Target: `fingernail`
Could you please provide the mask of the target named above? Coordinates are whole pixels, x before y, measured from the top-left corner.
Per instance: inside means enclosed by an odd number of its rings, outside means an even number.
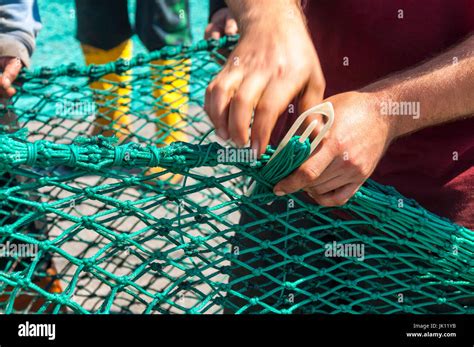
[[[9,78],[8,77],[4,77],[4,83],[5,81],[4,86],[5,88],[9,88],[11,86],[11,82]]]
[[[217,136],[218,136],[223,139],[226,140],[228,139],[228,134],[226,130],[224,129],[217,129],[216,132]]]
[[[276,190],[275,192],[274,190],[274,194],[277,196],[284,196],[286,193],[280,190]]]
[[[256,141],[252,141],[251,150],[252,148],[253,153],[257,159],[259,156],[259,142],[255,140]]]

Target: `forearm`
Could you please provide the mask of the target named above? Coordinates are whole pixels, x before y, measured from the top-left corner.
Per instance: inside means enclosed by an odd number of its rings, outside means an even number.
[[[419,107],[419,116],[408,116],[381,115],[387,118],[393,133],[393,137],[401,136],[419,130],[423,128],[472,116],[474,115],[474,35],[471,35],[467,40],[444,53],[416,67],[377,82],[361,90],[375,96],[377,101],[379,110],[388,103],[399,103],[397,104],[408,103]]]
[[[274,22],[280,18],[284,18],[284,21],[296,16],[300,19],[304,17],[301,8],[300,0],[261,0],[257,1],[253,0],[225,0],[228,6],[238,21],[239,27],[241,31],[245,32],[247,26],[264,18],[266,23],[273,23],[272,26],[275,27]],[[277,28],[279,25],[277,21]]]

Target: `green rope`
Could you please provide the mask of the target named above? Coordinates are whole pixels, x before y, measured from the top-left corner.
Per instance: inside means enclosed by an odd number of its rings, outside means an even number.
[[[204,90],[225,60],[221,50],[232,48],[237,38],[223,38],[217,41],[202,41],[192,46],[168,47],[156,52],[99,66],[80,67],[72,65],[23,71],[16,95],[0,108],[3,130],[0,134],[0,256],[0,312],[5,313],[220,313],[224,311],[231,313],[474,313],[474,233],[426,210],[416,202],[401,195],[394,189],[369,180],[343,207],[321,207],[301,192],[282,197],[272,195],[273,186],[296,169],[309,156],[309,143],[294,136],[282,151],[270,161],[275,149],[270,147],[257,161],[240,160],[224,154],[250,150],[229,147],[218,141],[203,107]],[[124,76],[122,83],[105,79],[110,73]],[[91,82],[103,82],[103,89],[92,88]],[[253,180],[255,187],[250,195],[248,190]]]
[[[269,202],[275,198],[272,196],[271,191],[274,185],[290,174],[304,162],[308,157],[310,153],[310,144],[308,139],[303,142],[299,142],[299,136],[294,136],[282,150],[275,157],[269,164],[264,166],[260,172],[261,183],[257,184],[253,192],[254,195],[268,195],[263,201]],[[275,151],[269,148],[270,155]]]

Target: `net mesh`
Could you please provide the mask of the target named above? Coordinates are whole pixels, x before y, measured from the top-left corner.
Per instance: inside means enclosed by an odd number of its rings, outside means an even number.
[[[6,313],[396,313],[473,313],[474,272],[473,267],[474,236],[471,231],[425,210],[414,201],[403,197],[392,188],[368,181],[345,206],[334,208],[317,206],[300,193],[284,197],[274,197],[270,191],[275,178],[289,173],[308,156],[308,142],[300,143],[295,137],[276,158],[267,164],[272,148],[256,161],[234,157],[248,153],[219,143],[202,108],[204,89],[225,60],[221,50],[233,48],[236,38],[223,38],[218,41],[202,41],[190,47],[170,47],[125,61],[86,67],[66,65],[51,69],[43,68],[23,73],[15,96],[1,106],[0,163],[2,185],[0,191],[0,311]],[[252,194],[247,193],[251,179],[258,183]]]

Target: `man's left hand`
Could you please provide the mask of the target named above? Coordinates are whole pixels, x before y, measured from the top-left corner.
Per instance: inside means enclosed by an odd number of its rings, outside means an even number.
[[[303,190],[319,204],[325,206],[336,206],[345,204],[373,172],[394,137],[393,122],[385,116],[380,115],[380,104],[374,93],[347,92],[333,96],[325,100],[332,102],[335,110],[335,119],[332,127],[311,157],[289,176],[281,181],[274,188],[275,195],[283,195]]]

